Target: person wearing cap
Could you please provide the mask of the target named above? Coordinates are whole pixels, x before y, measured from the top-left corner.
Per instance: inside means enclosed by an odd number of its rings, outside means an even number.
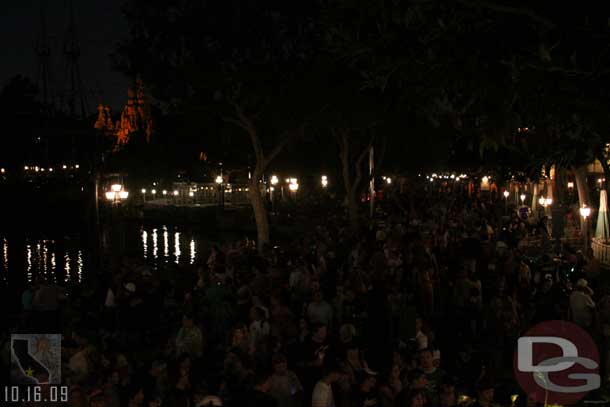
[[[377,373],[365,367],[358,375],[357,385],[352,394],[352,405],[355,407],[371,407],[380,405],[375,391],[377,382]]]
[[[584,279],[579,279],[576,283],[576,287],[570,295],[570,306],[571,318],[573,322],[586,329],[590,328],[593,322],[593,314],[595,307],[595,303],[591,297],[593,295],[593,291],[588,286],[588,282]]]

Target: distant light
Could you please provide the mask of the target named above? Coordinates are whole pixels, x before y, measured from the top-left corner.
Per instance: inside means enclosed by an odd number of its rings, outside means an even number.
[[[109,191],[105,193],[106,199],[111,201],[115,199],[115,195],[116,193],[112,191]]]
[[[157,192],[156,189],[152,189],[151,192],[154,196]]]
[[[223,177],[219,175],[215,178],[215,182],[218,184],[222,184],[223,182]]]
[[[43,172],[45,171],[45,168],[40,168],[40,171]]]
[[[79,169],[80,167],[77,163],[75,166],[76,169]]]
[[[53,168],[49,168],[49,172],[53,172],[54,171]]]
[[[299,185],[296,183],[290,183],[289,186],[290,191],[296,192],[299,188]]]
[[[521,194],[520,197],[522,203],[525,201],[526,197],[526,195],[525,194]]]
[[[167,193],[166,189],[165,191],[164,189],[162,192],[163,195],[166,195]]]
[[[570,189],[574,188],[574,182],[568,182],[567,185],[568,188]]]
[[[546,206],[548,206],[552,205],[553,201],[553,199],[551,198],[547,198],[545,201]]]
[[[544,196],[541,196],[538,201],[540,205],[544,206],[546,202],[546,200]]]
[[[37,172],[41,171],[40,170],[40,169],[37,165],[35,168],[36,173]]]
[[[508,198],[508,197],[510,194],[508,190],[505,190],[503,193],[504,197],[507,198]]]
[[[586,205],[583,205],[579,210],[581,216],[586,219],[586,218],[590,216],[591,210],[591,208]]]
[[[142,194],[144,194],[148,191],[145,189],[143,189],[141,190]]]
[[[272,185],[276,185],[279,181],[278,177],[276,175],[272,175],[270,181]]]
[[[297,178],[290,178],[290,183],[293,184],[298,184],[298,182]]]
[[[30,167],[26,166],[25,165],[24,170],[28,171],[26,170],[29,170],[29,168]]]
[[[123,186],[119,184],[115,184],[111,185],[111,190],[115,192],[120,192],[123,188]]]
[[[0,173],[5,173],[5,169],[4,168],[0,168]]]
[[[482,179],[483,184],[484,183],[488,183],[489,182],[489,178],[488,176],[484,176]]]
[[[392,179],[389,177],[386,178],[386,183],[389,184],[393,183],[392,182]]]
[[[192,192],[189,192],[189,197],[194,197],[194,192],[190,191]]]
[[[455,174],[451,174],[450,178],[453,179],[455,179]]]
[[[119,198],[122,199],[127,199],[129,194],[128,191],[120,191],[119,194]]]
[[[173,190],[173,195],[176,196],[180,195],[179,194],[179,191],[175,190],[174,192]]]
[[[64,170],[67,169],[67,165],[63,165],[62,167]]]

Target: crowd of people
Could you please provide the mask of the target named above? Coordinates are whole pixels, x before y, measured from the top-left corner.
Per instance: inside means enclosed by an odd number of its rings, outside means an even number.
[[[232,241],[212,247],[206,262],[174,270],[155,269],[139,258],[126,257],[104,269],[95,285],[66,293],[51,282],[41,280],[23,293],[23,312],[19,330],[60,329],[64,336],[62,345],[63,379],[70,387],[69,405],[76,407],[241,406],[316,407],[451,407],[459,404],[485,407],[535,404],[520,392],[513,375],[513,355],[518,336],[538,322],[557,319],[573,320],[595,337],[604,359],[601,367],[606,383],[610,337],[610,296],[592,253],[581,253],[564,246],[560,253],[528,252],[521,243],[530,236],[548,234],[545,228],[498,204],[465,194],[421,189],[415,193],[395,196],[380,205],[374,224],[355,230],[340,211],[327,211],[316,221],[318,225],[258,253],[252,240]]]

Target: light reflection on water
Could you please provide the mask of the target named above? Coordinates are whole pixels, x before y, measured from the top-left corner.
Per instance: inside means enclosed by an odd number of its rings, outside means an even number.
[[[88,247],[85,239],[80,237],[72,238],[67,237],[53,240],[27,238],[12,244],[10,236],[0,236],[0,270],[2,274],[1,281],[11,284],[11,267],[23,268],[25,275],[21,281],[33,282],[39,275],[49,278],[61,284],[79,284],[86,278],[89,267]],[[124,252],[130,255],[135,255],[152,266],[152,270],[160,270],[167,266],[174,267],[178,265],[194,265],[200,257],[206,253],[209,240],[205,234],[178,228],[159,225],[155,227],[135,227],[127,230],[123,238],[125,242]],[[115,246],[109,252],[116,253],[124,253]],[[9,261],[9,247],[15,244],[11,249],[13,258]],[[121,241],[121,239],[110,239],[111,244]],[[21,247],[22,252],[15,251],[15,247]]]

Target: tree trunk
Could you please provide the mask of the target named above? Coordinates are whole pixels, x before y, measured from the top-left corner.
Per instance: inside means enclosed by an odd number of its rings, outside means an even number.
[[[350,225],[353,231],[357,231],[360,225],[360,216],[359,205],[356,194],[351,192],[346,195],[346,200]]]
[[[257,248],[259,253],[262,254],[265,246],[270,243],[270,230],[267,212],[262,194],[260,188],[259,177],[253,176],[249,183],[249,196],[255,218],[257,233]]]
[[[578,193],[579,201],[579,206],[581,207],[584,205],[590,206],[590,200],[589,189],[587,184],[586,175],[586,169],[588,168],[584,165],[573,169],[575,179]]]
[[[579,207],[583,207],[585,205],[590,206],[590,198],[586,175],[587,173],[587,167],[588,166],[584,165],[577,168],[573,168],[573,171],[577,188],[579,200]],[[579,215],[580,221],[581,232],[587,227],[587,222]]]

